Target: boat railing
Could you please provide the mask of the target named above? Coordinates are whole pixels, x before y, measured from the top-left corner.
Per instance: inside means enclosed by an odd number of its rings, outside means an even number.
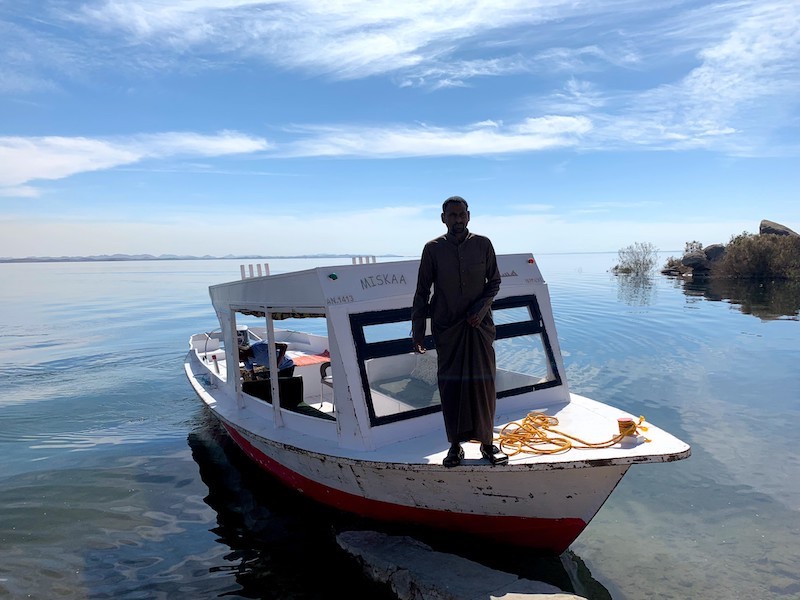
[[[202,333],[191,336],[190,342],[191,348],[200,354],[204,354],[209,352],[213,352],[220,349],[220,338],[221,334],[218,332],[213,332],[211,333]]]
[[[262,265],[258,262],[255,266],[252,264],[247,265],[247,270],[244,264],[240,265],[241,279],[243,280],[248,278],[267,276],[270,274],[269,264],[264,262],[263,267],[263,273],[262,270]]]

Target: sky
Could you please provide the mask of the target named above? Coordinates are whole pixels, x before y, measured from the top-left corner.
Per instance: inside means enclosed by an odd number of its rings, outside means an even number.
[[[470,230],[490,237],[498,253],[614,252],[638,242],[680,253],[686,242],[725,243],[740,232],[756,233],[763,218],[800,230],[800,7],[799,1],[602,0],[366,1],[144,0],[0,0],[0,257],[140,254],[292,256],[312,253],[417,256],[425,242],[445,232],[440,205],[450,195],[461,195],[470,203]]]

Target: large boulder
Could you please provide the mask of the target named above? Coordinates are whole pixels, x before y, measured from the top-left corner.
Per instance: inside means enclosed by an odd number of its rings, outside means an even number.
[[[763,235],[765,234],[789,236],[796,236],[800,235],[796,232],[784,225],[766,219],[761,221],[759,229],[759,234]]]
[[[725,245],[721,244],[713,244],[708,246],[703,249],[703,253],[709,262],[714,262],[722,258],[726,250]]]
[[[682,257],[681,262],[685,267],[691,268],[693,273],[696,273],[710,270],[710,262],[706,255],[703,251],[695,251],[686,254]]]

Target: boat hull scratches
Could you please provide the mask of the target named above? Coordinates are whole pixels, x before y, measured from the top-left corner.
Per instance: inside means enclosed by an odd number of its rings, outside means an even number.
[[[319,467],[338,474],[337,486],[348,486],[350,491],[324,483],[329,474],[314,473],[317,479],[304,475],[273,458],[260,448],[264,444],[260,440],[250,439],[248,433],[221,419],[222,424],[232,439],[250,459],[285,485],[318,502],[360,517],[395,524],[401,523],[470,535],[497,543],[557,554],[563,553],[579,536],[625,474],[628,467],[617,465],[607,468],[573,469],[561,470],[557,473],[583,472],[587,478],[572,492],[555,493],[554,489],[527,490],[524,497],[517,493],[507,494],[495,489],[476,473],[466,481],[472,486],[469,491],[459,491],[442,478],[429,477],[422,487],[423,491],[445,507],[432,508],[423,497],[405,498],[406,503],[377,498],[362,487],[366,478],[372,481],[372,489],[384,483],[388,489],[404,482],[385,479],[376,483],[375,477],[359,477],[351,466],[323,456]],[[564,504],[575,504],[574,515],[564,517]],[[479,512],[482,505],[491,507],[489,514]],[[602,479],[597,478],[598,471],[608,471]],[[530,514],[534,505],[540,514]],[[276,450],[285,453],[291,450],[281,448]],[[382,465],[383,471],[394,472]]]

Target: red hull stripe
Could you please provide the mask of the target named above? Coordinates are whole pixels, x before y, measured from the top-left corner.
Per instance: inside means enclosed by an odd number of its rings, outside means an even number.
[[[233,428],[225,423],[226,430],[241,449],[262,468],[276,477],[286,485],[315,500],[340,510],[371,519],[395,523],[407,523],[473,535],[489,539],[496,542],[552,552],[559,554],[565,551],[588,524],[581,519],[575,518],[551,519],[510,516],[494,516],[449,512],[395,504],[366,498],[326,486],[300,475],[265,455]]]

